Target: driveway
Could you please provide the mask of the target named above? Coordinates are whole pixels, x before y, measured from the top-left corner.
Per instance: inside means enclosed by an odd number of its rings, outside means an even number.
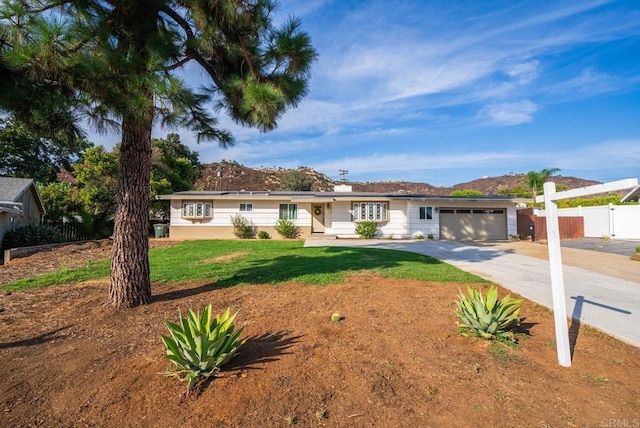
[[[549,264],[546,260],[497,249],[484,245],[475,245],[449,241],[399,241],[377,240],[308,240],[304,246],[337,246],[342,247],[359,246],[415,252],[436,258],[496,283],[524,297],[552,309],[552,297]],[[640,346],[640,282],[623,279],[578,267],[564,265],[563,269],[565,286],[565,293],[568,316],[599,329],[619,339],[636,346]]]
[[[640,246],[640,240],[608,240],[606,241],[601,238],[580,238],[582,239],[561,240],[561,247],[588,250],[629,256],[635,255],[635,248]]]

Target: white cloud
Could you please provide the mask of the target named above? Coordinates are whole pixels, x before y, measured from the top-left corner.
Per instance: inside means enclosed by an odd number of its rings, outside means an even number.
[[[538,77],[539,73],[538,74],[539,60],[535,60],[524,63],[517,63],[506,66],[505,72],[509,77],[516,81],[520,84],[527,84],[533,81]]]
[[[560,168],[562,176],[573,171],[589,171],[614,175],[610,172],[620,168],[619,174],[624,174],[630,168],[636,171],[635,176],[640,174],[636,166],[640,164],[640,139],[631,140],[608,141],[586,145],[581,150],[570,149],[529,151],[524,149],[501,151],[483,151],[434,153],[392,154],[380,153],[359,157],[354,156],[339,158],[313,164],[314,168],[327,174],[331,174],[341,169],[347,169],[354,181],[373,174],[379,177],[382,173],[402,180],[409,176],[424,176],[429,173],[438,176],[438,171],[447,171],[456,170],[462,173],[466,170],[485,170],[490,176],[514,171],[521,173],[531,170],[538,170],[552,166]],[[622,168],[627,168],[623,173]]]
[[[565,169],[596,170],[602,170],[622,168],[632,168],[636,169],[638,175],[640,175],[640,138],[636,139],[616,140],[602,142],[585,146],[578,150],[574,150],[570,153],[566,152],[562,153],[558,158],[558,167]]]
[[[347,168],[353,175],[377,172],[401,172],[421,170],[441,170],[446,169],[475,167],[479,165],[488,166],[498,166],[517,161],[522,158],[520,153],[499,152],[477,152],[471,153],[431,154],[427,153],[421,154],[375,154],[362,157],[353,157],[338,159],[314,165],[319,171],[334,171]]]
[[[519,102],[503,103],[496,103],[488,105],[482,108],[479,113],[479,117],[486,117],[493,123],[501,125],[516,125],[533,121],[533,115],[538,109],[537,105],[529,100],[524,100]]]
[[[604,93],[619,89],[628,83],[609,74],[595,71],[591,66],[581,70],[580,74],[567,80],[561,81],[546,87],[544,91],[549,94],[567,94],[574,97],[579,94],[588,94],[592,95]]]

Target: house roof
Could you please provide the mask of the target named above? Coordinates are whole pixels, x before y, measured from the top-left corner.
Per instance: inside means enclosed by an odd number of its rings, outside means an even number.
[[[621,203],[622,202],[638,201],[640,198],[640,186],[637,186],[634,188],[621,199]]]
[[[18,199],[33,182],[34,179],[24,178],[0,177],[0,201],[17,201]]]
[[[29,178],[0,177],[0,204],[5,205],[4,211],[9,212],[6,202],[17,202],[25,192],[32,188],[36,200],[42,213],[46,212],[36,186],[34,180]]]
[[[483,200],[511,202],[521,202],[530,201],[529,199],[515,198],[496,195],[492,196],[450,196],[419,194],[401,193],[361,192],[336,192],[288,191],[185,191],[172,194],[155,196],[159,200],[209,199],[241,199],[245,200],[254,199],[258,200],[271,199],[288,199],[301,202],[329,202],[337,200],[378,200],[382,199],[393,200],[423,200],[456,201],[479,201]]]

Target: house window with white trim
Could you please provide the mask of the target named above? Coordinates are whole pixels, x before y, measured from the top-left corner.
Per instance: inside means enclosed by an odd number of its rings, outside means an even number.
[[[352,216],[354,221],[366,221],[383,222],[387,221],[388,206],[386,202],[354,202],[352,206],[353,207]]]
[[[245,212],[249,212],[253,211],[253,204],[251,203],[241,203],[239,206],[239,210]]]
[[[433,218],[433,207],[427,206],[429,207],[419,207],[419,219],[422,220],[432,220]]]
[[[297,204],[280,204],[279,207],[279,219],[288,220],[296,220],[297,218]]]
[[[192,202],[183,202],[182,217],[188,219],[197,219],[212,218],[212,205],[211,203],[191,201]]]

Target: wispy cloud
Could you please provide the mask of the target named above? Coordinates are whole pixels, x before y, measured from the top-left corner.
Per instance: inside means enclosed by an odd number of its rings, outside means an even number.
[[[396,177],[412,175],[416,172],[425,172],[456,169],[461,170],[481,168],[499,174],[509,171],[524,172],[540,168],[536,165],[559,167],[562,173],[579,170],[603,170],[603,164],[617,165],[621,167],[634,167],[640,164],[640,139],[603,142],[586,146],[578,153],[572,149],[563,149],[552,151],[510,150],[504,151],[470,151],[463,153],[454,152],[435,154],[431,153],[397,154],[375,154],[359,157],[345,157],[316,164],[316,168],[327,173],[347,168],[354,180],[371,173],[392,173]]]
[[[496,124],[529,122],[532,118],[532,105],[538,104],[533,97],[550,90],[572,92],[571,84],[585,83],[584,88],[593,88],[587,81],[589,77],[599,80],[598,88],[604,92],[618,90],[619,86],[607,84],[603,76],[593,71],[592,76],[582,75],[559,86],[552,75],[547,75],[546,56],[596,41],[611,40],[640,32],[640,23],[631,23],[614,14],[583,15],[610,2],[593,1],[578,3],[545,3],[532,7],[513,7],[506,12],[490,13],[471,22],[457,20],[455,8],[442,12],[441,22],[436,22],[423,12],[417,11],[426,22],[422,30],[407,26],[406,18],[388,19],[382,32],[376,26],[382,25],[379,18],[380,8],[377,1],[360,8],[338,26],[340,35],[345,34],[344,40],[336,40],[322,52],[317,71],[325,87],[336,91],[332,94],[322,93],[340,104],[347,100],[351,103],[358,100],[372,104],[411,99],[418,104],[429,106],[433,96],[448,95],[449,102],[490,104],[511,97],[530,99],[531,104],[513,103],[504,105],[515,111],[503,120],[495,120]],[[403,7],[398,6],[398,14],[407,12]]]
[[[487,117],[491,123],[502,125],[516,125],[533,121],[533,115],[538,109],[537,105],[529,100],[524,100],[519,102],[503,103],[496,103],[488,105],[482,108],[479,114],[482,117]]]

